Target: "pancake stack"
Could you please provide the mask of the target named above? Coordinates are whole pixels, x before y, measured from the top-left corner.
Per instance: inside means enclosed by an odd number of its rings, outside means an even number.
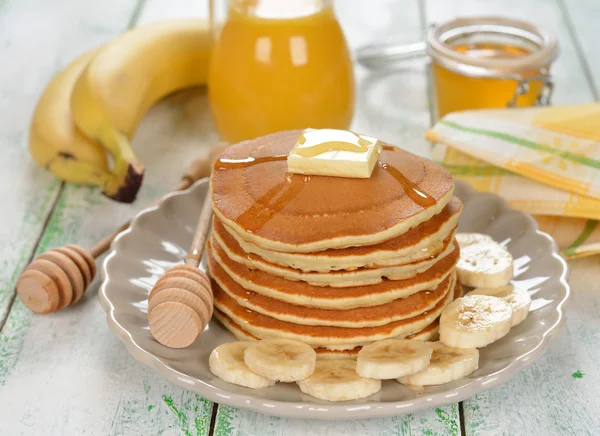
[[[363,344],[392,337],[430,340],[436,337],[439,316],[444,307],[462,293],[455,271],[460,251],[454,237],[462,205],[453,195],[454,185],[450,173],[433,162],[385,144],[378,163],[369,179],[310,176],[287,173],[286,158],[302,131],[287,131],[232,145],[217,160],[211,179],[211,192],[215,216],[211,236],[207,245],[208,267],[212,280],[216,316],[238,339],[253,340],[276,337],[299,340],[313,346],[322,358],[343,358],[355,355]]]

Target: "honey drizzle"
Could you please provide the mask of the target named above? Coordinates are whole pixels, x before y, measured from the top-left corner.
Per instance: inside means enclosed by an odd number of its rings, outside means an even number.
[[[271,162],[282,161],[287,160],[287,155],[277,155],[273,156],[256,157],[250,157],[242,159],[219,159],[215,161],[214,168],[217,170],[233,169],[242,168],[247,168],[259,164]]]
[[[386,171],[396,179],[402,186],[407,195],[418,205],[424,208],[430,207],[436,204],[436,200],[431,196],[419,188],[417,184],[411,181],[406,177],[395,167],[389,164],[380,162],[381,168]]]
[[[309,180],[302,176],[286,177],[286,181],[278,183],[270,189],[236,219],[236,222],[248,232],[254,232],[261,229],[266,223],[272,219],[274,215],[284,209],[304,188],[304,183]]]
[[[408,179],[397,169],[389,164],[380,162],[381,167],[394,177],[397,181],[401,183],[408,196],[416,203],[425,208],[436,204],[435,198],[431,196],[418,187],[418,185]],[[398,148],[390,145],[383,145],[382,150],[395,152],[399,150]]]
[[[236,219],[237,223],[249,232],[255,232],[264,226],[276,213],[280,211],[300,193],[304,186],[304,182],[310,179],[305,177],[301,181],[302,176],[295,177],[293,174],[286,175],[286,180],[277,184],[270,189]],[[216,170],[239,169],[245,168],[264,163],[282,161],[287,160],[287,155],[274,155],[276,156],[250,157],[242,159],[218,159],[214,165]]]
[[[370,145],[376,146],[375,143],[363,138],[354,132],[347,132],[357,137],[356,143],[345,141],[332,141],[320,142],[308,147],[294,148],[293,153],[306,158],[314,157],[323,153],[331,151],[346,151],[360,153],[364,153],[368,151]],[[303,145],[306,143],[306,134],[320,131],[309,131],[309,132],[302,133],[298,139],[298,144]]]

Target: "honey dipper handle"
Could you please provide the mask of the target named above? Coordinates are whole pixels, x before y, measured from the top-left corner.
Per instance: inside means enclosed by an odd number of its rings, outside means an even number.
[[[172,192],[183,190],[188,188],[196,181],[210,174],[210,164],[209,159],[204,157],[194,160],[183,175],[180,181],[172,190]],[[131,221],[128,221],[105,237],[90,248],[89,252],[92,257],[96,258],[100,256],[108,250],[113,239],[121,232],[129,227]],[[160,200],[150,205],[152,206],[156,205]]]
[[[212,201],[210,191],[208,191],[203,204],[202,210],[200,215],[192,244],[185,259],[185,264],[195,267],[199,265],[201,259],[204,246],[207,237],[212,215]]]
[[[115,230],[101,240],[95,244],[88,250],[90,255],[95,259],[100,256],[108,250],[113,239],[121,232],[129,227],[131,221],[127,221],[127,222],[123,224]]]

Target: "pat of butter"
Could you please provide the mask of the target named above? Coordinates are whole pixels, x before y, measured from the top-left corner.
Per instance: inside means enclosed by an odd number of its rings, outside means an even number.
[[[354,178],[369,178],[380,155],[381,145],[377,139],[349,131],[332,129],[307,129],[298,139],[296,144],[287,157],[288,172],[309,175],[318,175]]]

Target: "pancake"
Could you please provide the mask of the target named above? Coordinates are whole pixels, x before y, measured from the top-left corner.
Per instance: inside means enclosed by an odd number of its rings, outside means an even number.
[[[412,278],[398,281],[384,280],[376,285],[345,288],[337,288],[314,286],[302,281],[293,282],[280,277],[274,276],[259,270],[252,270],[246,266],[232,260],[219,245],[213,245],[209,243],[206,251],[209,259],[209,270],[213,259],[220,265],[230,278],[247,290],[275,299],[298,305],[328,309],[350,309],[360,307],[377,306],[400,298],[404,298],[421,291],[435,289],[453,270],[459,258],[459,249],[455,248],[453,252],[439,261],[430,269]]]
[[[324,347],[330,349],[349,349],[375,341],[395,337],[405,337],[421,330],[436,320],[440,315],[444,307],[453,300],[454,292],[449,290],[445,297],[441,300],[430,310],[411,318],[393,322],[380,326],[371,327],[353,328],[326,326],[309,326],[296,324],[283,321],[252,311],[241,306],[212,280],[212,286],[214,297],[214,306],[251,334],[261,339],[277,337],[298,340],[314,347]]]
[[[237,340],[244,341],[260,341],[260,339],[245,330],[226,315],[218,309],[214,309],[214,315],[234,336]],[[317,358],[322,360],[329,359],[340,359],[351,358],[355,359],[361,347],[357,347],[346,350],[329,350],[318,346],[315,350],[317,354]]]
[[[416,340],[425,341],[433,341],[437,340],[438,336],[439,326],[439,318],[432,323],[420,331],[411,335],[405,337],[404,339]]]
[[[429,269],[439,261],[450,254],[456,249],[452,239],[445,241],[445,245],[441,252],[425,260],[401,265],[385,266],[374,268],[363,268],[352,271],[335,271],[327,273],[309,272],[303,272],[299,270],[270,263],[255,254],[245,253],[235,239],[224,228],[220,222],[214,219],[211,237],[211,244],[221,246],[229,258],[252,269],[258,269],[273,275],[285,278],[290,281],[303,281],[315,286],[346,287],[370,285],[379,283],[385,278],[392,280],[400,280],[410,278]]]
[[[356,359],[357,356],[362,347],[354,347],[356,348],[345,350],[331,350],[324,348],[316,348],[317,356],[318,359]],[[407,336],[405,339],[424,341],[435,341],[438,339],[439,323],[439,319],[436,319],[434,322],[420,331],[412,335]],[[463,293],[461,284],[457,281],[455,285],[454,294],[454,299],[460,298]],[[243,331],[241,327],[236,327]]]
[[[259,341],[260,339],[245,330],[239,325],[229,318],[229,317],[219,310],[215,308],[213,313],[216,318],[233,334],[235,338],[241,341]]]
[[[256,341],[260,339],[245,330],[216,308],[214,312],[216,318],[239,340],[251,340]],[[356,347],[351,349],[341,350],[330,350],[326,348],[319,347],[315,349],[318,359],[345,359],[350,358],[355,359],[358,353],[362,347]],[[420,331],[412,335],[407,336],[406,339],[426,341],[434,341],[438,339],[439,319],[436,319],[435,321]],[[460,298],[463,293],[461,284],[457,281],[455,285],[454,294],[454,299]]]
[[[208,261],[211,275],[220,288],[224,291],[240,305],[249,309],[282,321],[305,325],[333,326],[354,328],[383,325],[396,321],[413,317],[434,307],[446,294],[454,279],[454,274],[449,276],[433,290],[415,293],[405,298],[397,299],[382,305],[349,309],[345,310],[335,309],[322,309],[295,305],[248,291],[233,280],[210,255]]]
[[[448,171],[432,161],[398,149],[394,151],[383,150],[370,178],[362,179],[288,174],[285,157],[291,150],[302,130],[276,133],[236,144],[227,148],[216,162],[211,177],[211,189],[214,213],[220,220],[242,238],[262,248],[274,251],[307,253],[336,248],[376,244],[400,235],[439,214],[452,198],[454,187],[453,179]],[[273,156],[281,156],[281,160],[273,160]]]
[[[231,229],[225,228],[236,240],[244,252],[256,254],[268,262],[283,266],[294,268],[305,272],[309,271],[326,272],[334,270],[353,270],[357,268],[390,265],[397,265],[425,259],[440,252],[443,248],[445,240],[455,232],[459,216],[462,209],[462,202],[455,196],[442,211],[427,221],[401,235],[387,241],[374,245],[336,249],[331,249],[315,253],[290,253],[266,250],[241,238]]]
[[[241,341],[259,341],[260,339],[246,331],[223,313],[216,308],[213,315],[233,334],[235,338]],[[315,350],[317,354],[317,358],[322,360],[333,359],[355,359],[362,347],[357,347],[344,350],[330,350],[326,348],[318,347]],[[408,339],[421,340],[425,341],[430,340],[437,335],[439,321],[437,320],[421,331],[406,338]]]

